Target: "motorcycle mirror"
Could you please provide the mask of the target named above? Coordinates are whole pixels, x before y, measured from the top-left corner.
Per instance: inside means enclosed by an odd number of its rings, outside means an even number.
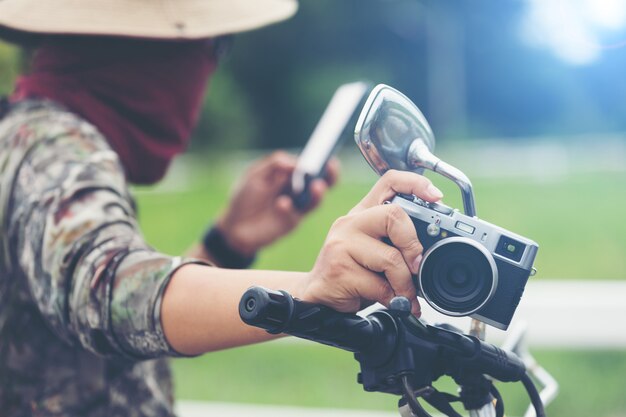
[[[403,94],[393,88],[383,84],[379,84],[371,92],[359,116],[355,129],[355,140],[363,155],[372,168],[380,175],[384,174],[387,170],[392,169],[422,173],[425,167],[418,165],[408,160],[409,149],[415,141],[422,149],[428,150],[431,156],[435,146],[435,139],[427,120],[414,103]]]
[[[389,169],[415,172],[421,174],[426,169],[436,172],[454,181],[461,188],[465,214],[472,217],[477,216],[471,182],[463,172],[441,160],[433,154],[435,143],[434,135],[425,117],[413,102],[397,90],[384,84],[379,84],[371,92],[363,107],[355,127],[355,141],[361,152],[371,167],[381,176]]]

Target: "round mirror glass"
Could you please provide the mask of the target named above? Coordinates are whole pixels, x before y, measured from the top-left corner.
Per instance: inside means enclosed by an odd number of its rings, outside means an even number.
[[[373,169],[380,175],[390,169],[394,169],[422,173],[423,169],[409,165],[408,156],[409,147],[416,140],[421,140],[433,153],[435,143],[434,136],[428,122],[416,105],[403,94],[393,88],[386,85],[380,84],[375,87],[370,94],[361,112],[355,128],[355,140],[363,155]]]

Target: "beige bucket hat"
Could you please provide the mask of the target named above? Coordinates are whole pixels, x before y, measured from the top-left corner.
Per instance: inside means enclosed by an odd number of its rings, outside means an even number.
[[[196,39],[251,30],[286,19],[297,11],[297,0],[0,0],[0,26],[21,31],[39,33],[105,35],[165,39]]]

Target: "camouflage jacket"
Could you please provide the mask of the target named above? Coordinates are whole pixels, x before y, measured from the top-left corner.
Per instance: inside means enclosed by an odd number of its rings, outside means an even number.
[[[160,304],[163,292],[174,270],[186,261],[157,253],[144,242],[136,221],[134,207],[118,157],[95,128],[75,115],[50,102],[34,100],[6,106],[0,124],[0,416],[171,416],[173,403],[169,370],[164,358],[177,355],[165,339],[160,320]]]

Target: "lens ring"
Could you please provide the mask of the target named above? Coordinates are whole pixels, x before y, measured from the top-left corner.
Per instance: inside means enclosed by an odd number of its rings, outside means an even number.
[[[439,241],[427,250],[421,263],[418,278],[418,283],[421,294],[431,307],[444,314],[451,316],[467,316],[481,309],[491,298],[496,291],[498,280],[497,268],[492,255],[484,246],[466,237],[452,237]]]

